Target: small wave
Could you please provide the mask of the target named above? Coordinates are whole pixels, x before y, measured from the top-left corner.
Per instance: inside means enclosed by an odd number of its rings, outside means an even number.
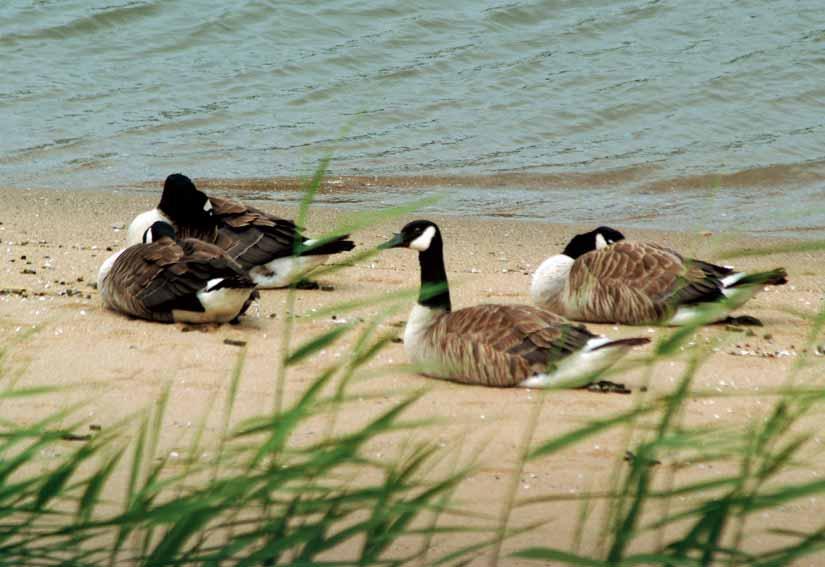
[[[656,192],[720,188],[763,187],[781,187],[811,185],[825,181],[825,160],[814,160],[810,162],[786,164],[778,164],[726,173],[706,173],[695,175],[689,175],[658,180],[647,183],[642,186],[645,191]]]
[[[103,30],[130,25],[135,21],[154,14],[159,11],[161,7],[159,3],[151,2],[130,2],[125,5],[96,9],[90,14],[78,17],[68,22],[20,33],[15,33],[0,35],[0,44],[6,44],[13,45],[20,41],[35,40],[60,40],[75,37],[80,37]]]
[[[825,182],[825,159],[803,163],[779,164],[733,172],[688,175],[677,177],[659,178],[660,168],[655,165],[647,165],[593,172],[539,173],[519,173],[435,175],[329,175],[324,181],[324,189],[331,192],[358,192],[375,190],[379,188],[402,190],[442,188],[466,188],[483,190],[510,189],[540,190],[545,189],[620,189],[654,193],[684,190],[702,190],[718,188],[777,187],[813,185]],[[295,177],[272,177],[235,179],[220,178],[198,179],[206,188],[218,188],[230,191],[300,191],[306,187],[306,179]]]

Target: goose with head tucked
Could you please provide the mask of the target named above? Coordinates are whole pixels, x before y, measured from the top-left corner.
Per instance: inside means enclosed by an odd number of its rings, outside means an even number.
[[[431,221],[422,220],[409,223],[381,248],[405,247],[418,252],[421,280],[418,302],[413,308],[406,325],[403,340],[408,357],[424,374],[464,383],[498,387],[575,387],[586,385],[635,346],[650,342],[647,338],[608,339],[591,333],[584,326],[572,323],[546,309],[525,305],[484,304],[453,311],[443,255],[443,240],[438,226]]]
[[[630,242],[618,230],[602,226],[592,231],[574,236],[560,255],[553,256],[544,261],[534,273],[531,286],[531,297],[535,303],[573,320],[604,323],[682,325],[705,324],[726,319],[731,311],[740,307],[766,286],[787,284],[787,272],[782,268],[761,272],[747,273],[713,263],[686,257],[671,249],[654,243]]]
[[[178,239],[172,226],[162,221],[155,221],[145,232],[142,242],[115,253],[104,262],[98,273],[98,286],[104,305],[109,308],[136,317],[159,322],[210,323],[233,322],[246,311],[250,304],[258,295],[255,284],[243,268],[219,247],[194,238]]]
[[[330,255],[352,250],[355,245],[345,234],[326,240],[307,239],[292,221],[280,218],[234,200],[207,196],[187,176],[177,173],[167,177],[158,207],[137,216],[130,225],[127,237],[128,244],[137,243],[151,224],[157,221],[167,222],[173,226],[181,238],[194,237],[217,245],[222,248],[245,269],[260,288],[278,288],[290,285],[327,260]]]

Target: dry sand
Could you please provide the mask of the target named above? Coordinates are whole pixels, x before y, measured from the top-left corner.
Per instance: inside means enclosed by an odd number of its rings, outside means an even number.
[[[271,410],[286,291],[262,291],[262,300],[238,326],[227,325],[205,332],[183,332],[182,326],[143,322],[104,310],[93,286],[99,264],[124,242],[126,225],[135,214],[155,205],[157,197],[119,193],[19,190],[0,190],[0,341],[11,348],[6,367],[17,373],[17,386],[78,386],[61,394],[2,403],[2,415],[28,424],[72,402],[89,401],[79,413],[104,428],[155,400],[167,383],[173,385],[160,450],[184,452],[186,435],[204,414],[211,396],[224,393],[239,347],[224,343],[225,338],[247,342],[248,357],[235,411],[238,420]],[[386,396],[352,404],[340,420],[340,428],[350,427],[386,409],[397,394],[427,387],[427,395],[411,409],[410,417],[440,417],[448,423],[425,433],[449,443],[464,434],[463,445],[451,454],[466,463],[477,453],[480,467],[457,492],[464,506],[494,517],[501,507],[530,409],[542,397],[536,391],[467,387],[398,371],[354,387],[387,392]],[[763,292],[743,310],[766,324],[748,333],[716,325],[700,331],[696,342],[713,350],[699,372],[695,387],[725,394],[752,393],[778,386],[801,357],[809,326],[800,315],[818,309],[825,277],[824,253],[797,253],[735,260],[738,268],[786,266],[791,284]],[[547,256],[558,251],[576,229],[585,227],[447,217],[437,219],[445,235],[446,257],[455,307],[487,302],[528,303],[529,274]],[[294,344],[353,317],[352,313],[312,318],[314,310],[357,298],[375,297],[418,285],[418,265],[413,252],[392,249],[375,258],[319,279],[335,291],[299,291],[294,305],[299,316]],[[518,499],[552,493],[570,494],[604,488],[607,476],[624,454],[624,439],[617,433],[585,441],[562,454],[527,464],[519,482]],[[631,408],[647,376],[634,369],[612,378],[633,388],[632,395],[600,394],[581,390],[552,392],[545,402],[534,440],[543,440],[589,420]],[[569,548],[579,504],[563,502],[518,508],[512,515],[513,526],[545,519],[547,526],[507,542],[505,553],[530,544]],[[771,401],[758,397],[696,398],[690,400],[685,418],[690,424],[738,425],[766,413]],[[728,237],[626,230],[628,238],[653,238],[697,257],[713,260],[726,248],[769,244],[746,236]],[[825,501],[805,499],[765,514],[763,526],[750,524],[751,530],[773,527],[814,528],[825,511]],[[288,375],[286,401],[301,393],[322,366],[347,355],[346,340]],[[647,396],[670,390],[685,366],[683,358],[657,364]],[[359,246],[375,246],[413,217],[406,217],[367,228],[353,236]],[[329,209],[314,209],[307,225],[308,234],[317,234],[353,215]],[[669,330],[589,325],[594,330],[615,336],[664,336]],[[371,366],[405,363],[402,344],[390,344]],[[711,465],[681,465],[680,480],[707,478]],[[369,447],[376,458],[392,459],[401,449],[391,441]],[[379,329],[398,333],[411,304],[406,304]],[[802,481],[823,474],[821,459],[812,469],[797,469],[786,478]],[[476,535],[439,540],[435,554],[471,542]],[[584,534],[583,549],[592,549],[599,529],[596,523]],[[256,205],[291,218],[296,210],[263,202]],[[216,436],[220,426],[219,411],[208,419],[208,435]],[[382,309],[375,304],[356,313],[365,319]],[[32,326],[40,328],[30,340],[16,341]],[[301,433],[308,440],[319,433],[310,429]],[[643,357],[647,349],[637,349],[633,357]],[[533,564],[507,559],[502,564]]]

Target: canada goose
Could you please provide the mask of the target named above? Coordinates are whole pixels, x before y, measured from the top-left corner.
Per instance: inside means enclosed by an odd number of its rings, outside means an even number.
[[[531,296],[535,303],[574,320],[612,323],[681,325],[713,322],[725,319],[729,312],[744,304],[766,285],[781,285],[787,283],[787,273],[783,268],[750,274],[696,259],[685,258],[677,252],[656,244],[625,241],[622,233],[608,227],[599,227],[593,231],[575,236],[561,254],[548,258],[537,269],[532,279]]]
[[[355,244],[345,235],[326,241],[306,239],[293,222],[229,199],[210,197],[198,190],[189,178],[181,174],[173,174],[167,177],[158,207],[137,216],[130,225],[127,237],[128,245],[139,242],[146,230],[156,221],[163,221],[172,225],[180,238],[193,237],[215,244],[222,248],[245,269],[260,288],[275,288],[287,286],[327,260],[329,255],[353,249]]]
[[[418,251],[421,275],[421,286],[418,300],[407,321],[403,339],[406,352],[413,363],[420,366],[425,374],[470,384],[503,387],[532,387],[580,386],[585,384],[627,352],[631,347],[649,342],[648,338],[633,338],[614,340],[596,336],[581,325],[574,324],[545,309],[524,305],[479,305],[452,312],[444,261],[442,236],[436,223],[420,219],[408,224],[381,248],[405,247]]]
[[[112,309],[140,318],[163,322],[222,323],[233,321],[242,314],[257,295],[254,283],[243,269],[219,247],[194,238],[178,239],[172,226],[164,222],[155,222],[146,231],[142,242],[115,253],[104,262],[98,273],[98,285],[104,305]]]

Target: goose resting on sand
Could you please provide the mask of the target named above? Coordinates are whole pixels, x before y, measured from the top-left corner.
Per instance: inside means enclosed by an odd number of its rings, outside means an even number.
[[[344,235],[325,241],[307,239],[292,221],[280,218],[234,200],[208,196],[197,189],[189,178],[181,174],[172,174],[166,179],[162,196],[158,207],[137,216],[130,225],[127,237],[128,244],[138,243],[147,229],[157,220],[171,224],[181,238],[193,237],[215,244],[223,249],[247,271],[259,288],[278,288],[290,285],[327,260],[330,255],[354,249],[354,243]]]
[[[430,221],[422,220],[409,223],[392,239],[380,247],[385,248],[405,247],[417,251],[421,270],[421,287],[418,301],[408,319],[404,334],[404,347],[411,361],[420,367],[425,374],[468,384],[503,387],[574,387],[586,384],[628,352],[632,347],[650,342],[647,338],[610,339],[596,336],[581,325],[574,324],[545,309],[524,305],[480,305],[452,311],[444,260],[442,236],[438,227]]]
[[[144,319],[163,322],[209,323],[224,323],[236,320],[257,296],[254,283],[245,271],[219,247],[193,238],[178,240],[171,225],[158,221],[148,228],[143,241],[114,254],[103,263],[98,273],[98,286],[104,305],[114,310]]]
[[[535,303],[573,320],[607,323],[681,325],[713,322],[725,319],[730,312],[740,307],[766,286],[787,284],[787,272],[782,268],[749,274],[703,261],[684,257],[677,252],[657,244],[626,241],[620,232],[608,227],[599,227],[593,231],[575,236],[561,254],[549,258],[540,265],[532,278],[531,297]]]

